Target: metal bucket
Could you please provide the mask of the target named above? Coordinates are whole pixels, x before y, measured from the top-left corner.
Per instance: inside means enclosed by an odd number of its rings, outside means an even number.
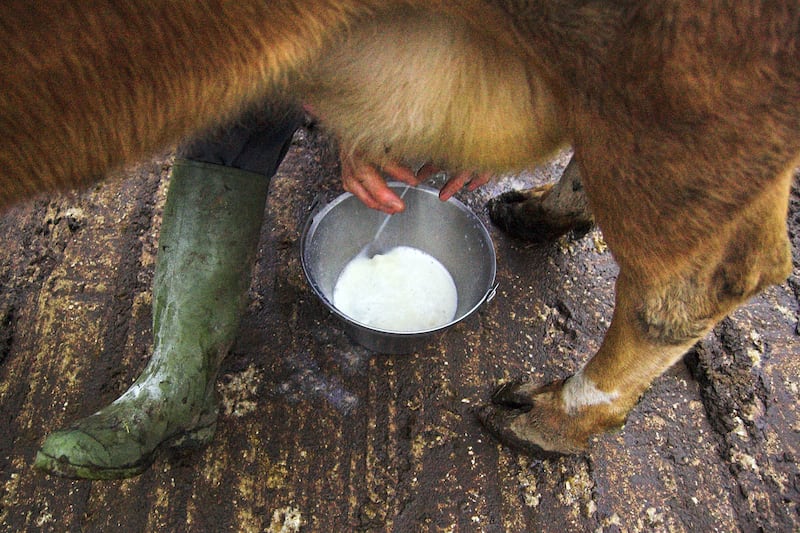
[[[426,186],[418,186],[407,191],[404,198],[407,210],[392,217],[381,234],[380,243],[384,249],[402,245],[414,247],[436,258],[450,273],[455,283],[458,297],[457,311],[452,321],[435,329],[409,332],[376,329],[360,323],[345,315],[333,305],[333,289],[342,270],[373,238],[376,230],[384,219],[384,214],[366,207],[352,194],[344,193],[325,206],[317,207],[307,221],[301,240],[302,267],[310,286],[326,307],[342,321],[349,336],[358,343],[375,352],[397,354],[410,353],[425,345],[432,337],[466,318],[485,302],[491,300],[495,294],[496,257],[492,241],[484,225],[467,207],[456,199],[440,202],[437,190]],[[405,184],[393,182],[388,185],[399,193],[405,188]]]

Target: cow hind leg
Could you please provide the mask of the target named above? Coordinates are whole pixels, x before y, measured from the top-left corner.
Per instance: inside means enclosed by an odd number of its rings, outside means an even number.
[[[786,227],[786,212],[791,173],[787,172],[783,179],[774,181],[718,233],[702,242],[698,251],[680,259],[680,268],[660,277],[646,274],[630,264],[622,267],[616,285],[616,305],[611,325],[598,352],[575,374],[565,380],[541,386],[525,381],[506,384],[495,393],[492,404],[483,408],[478,414],[485,426],[503,443],[539,456],[548,456],[577,453],[586,449],[591,436],[623,425],[630,411],[653,380],[678,360],[727,313],[767,286],[782,282],[791,271],[791,254]]]

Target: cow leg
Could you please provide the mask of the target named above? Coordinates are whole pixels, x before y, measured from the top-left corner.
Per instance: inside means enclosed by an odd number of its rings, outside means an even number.
[[[616,285],[616,305],[611,325],[599,350],[583,368],[568,379],[541,387],[528,382],[508,383],[495,393],[492,405],[482,409],[479,416],[488,429],[504,443],[541,456],[577,453],[585,450],[592,435],[623,425],[629,412],[653,380],[673,364],[723,316],[766,286],[782,282],[791,270],[791,255],[786,226],[786,213],[792,173],[787,171],[782,178],[763,185],[762,190],[738,211],[736,216],[703,241],[694,253],[684,253],[660,276],[645,267],[654,262],[641,259],[648,254],[646,247],[611,248],[622,267]],[[634,261],[626,255],[631,253],[641,254]]]

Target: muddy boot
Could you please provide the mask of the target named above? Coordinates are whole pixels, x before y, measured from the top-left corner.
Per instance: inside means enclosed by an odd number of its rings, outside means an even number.
[[[96,479],[122,478],[139,474],[152,463],[155,452],[165,446],[189,447],[206,445],[212,438],[216,427],[217,411],[215,380],[220,364],[235,338],[244,306],[263,216],[269,180],[263,175],[206,163],[178,160],[174,166],[163,218],[153,290],[154,324],[154,351],[150,361],[140,376],[124,394],[106,408],[74,424],[71,428],[50,434],[36,456],[35,467],[50,473],[68,477]]]

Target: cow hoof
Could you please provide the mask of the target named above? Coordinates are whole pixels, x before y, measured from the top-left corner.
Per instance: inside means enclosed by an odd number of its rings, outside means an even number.
[[[553,241],[566,234],[572,232],[577,238],[586,234],[593,226],[593,222],[582,216],[572,213],[565,214],[556,212],[546,206],[544,200],[553,188],[553,183],[526,190],[515,190],[504,193],[490,200],[487,205],[490,217],[493,223],[505,232],[514,237],[531,242],[544,242]]]
[[[560,392],[563,382],[557,382],[544,387],[536,388],[526,381],[518,381],[502,385],[493,395],[491,405],[485,406],[478,411],[477,416],[490,433],[502,443],[514,449],[538,458],[547,459],[586,452],[589,434],[584,431],[579,421],[564,411],[560,397]]]

